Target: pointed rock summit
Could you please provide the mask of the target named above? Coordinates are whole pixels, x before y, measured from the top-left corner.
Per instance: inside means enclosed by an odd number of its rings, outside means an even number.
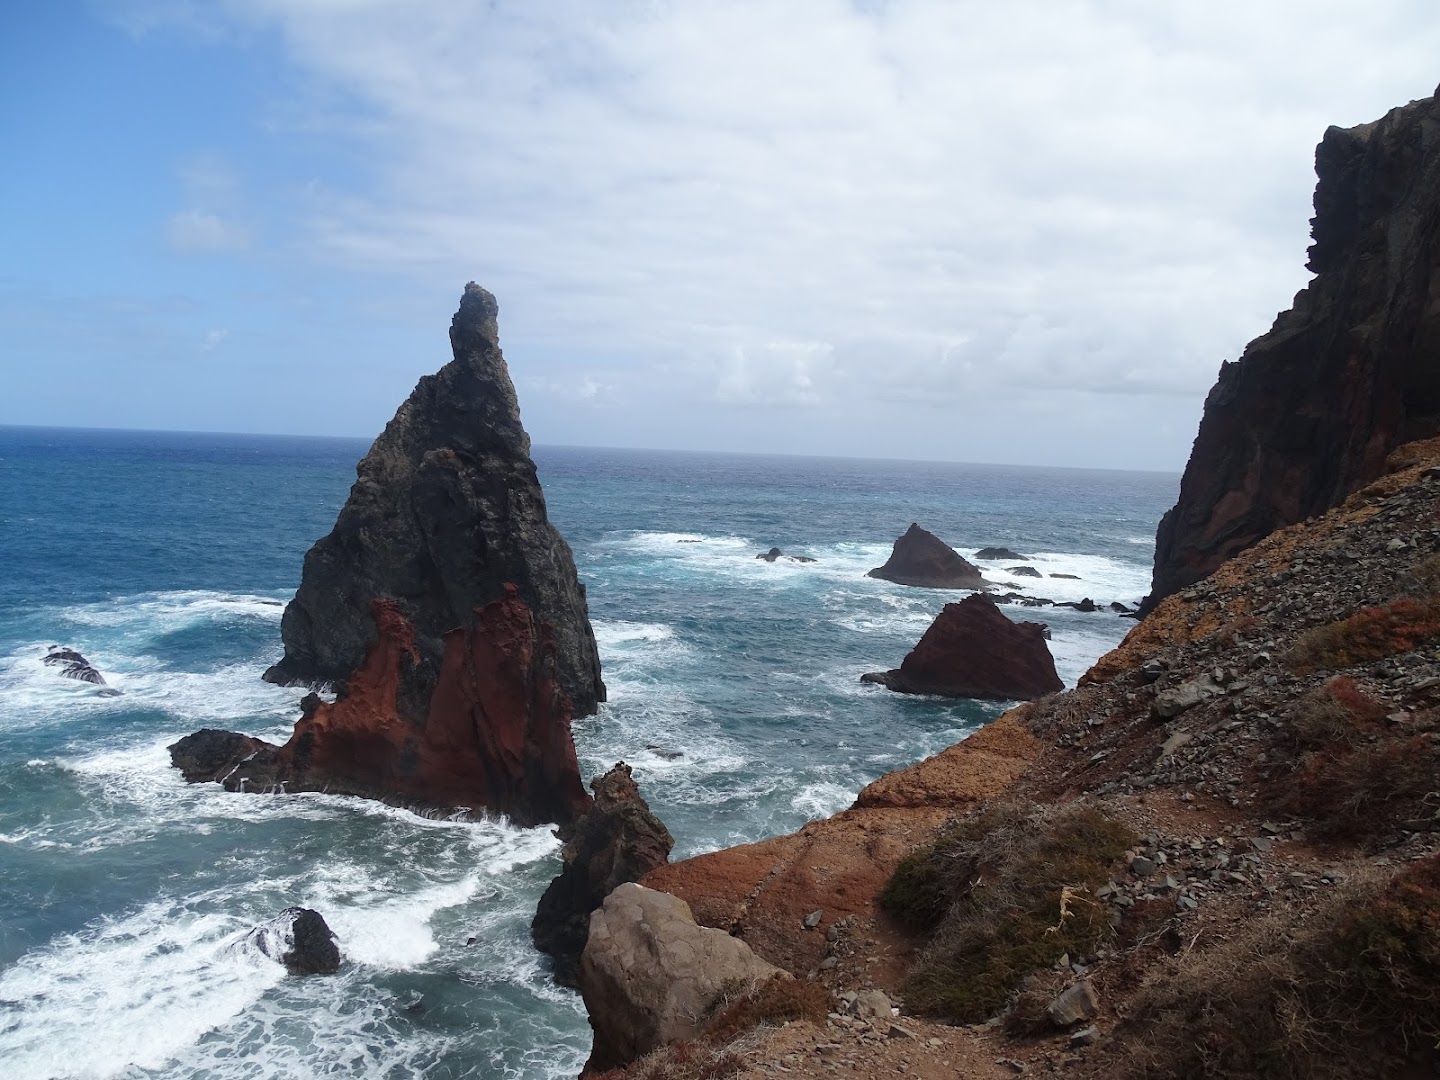
[[[951,589],[984,589],[988,584],[979,570],[933,534],[913,522],[908,530],[896,540],[891,555],[885,564],[869,571],[866,576],[882,579],[909,586]]]
[[[417,659],[402,678],[400,710],[416,720],[423,715],[438,676],[446,633],[469,624],[474,610],[501,597],[508,582],[553,637],[558,680],[578,715],[590,715],[605,697],[596,645],[570,547],[549,522],[515,393],[498,341],[496,300],[488,291],[470,282],[449,330],[454,359],[433,375],[423,377],[357,467],[357,479],[331,533],[318,541],[305,556],[301,585],[282,617],[283,658],[266,672],[268,682],[342,690],[377,636],[371,606],[380,597],[392,601],[413,627]]]
[[[271,682],[335,690],[333,703],[310,694],[292,736],[282,747],[223,730],[199,732],[171,746],[172,761],[192,783],[213,780],[239,791],[328,791],[440,809],[460,807],[507,814],[520,824],[571,821],[589,807],[570,732],[573,713],[592,713],[605,696],[596,646],[571,550],[549,521],[509,376],[497,341],[496,302],[489,292],[469,283],[450,329],[454,360],[422,379],[357,467],[358,477],[331,533],[317,542],[305,557],[301,586],[282,617],[283,658],[264,675]]]

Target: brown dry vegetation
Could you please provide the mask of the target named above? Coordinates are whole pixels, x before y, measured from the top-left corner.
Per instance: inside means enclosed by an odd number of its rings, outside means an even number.
[[[1300,674],[1349,668],[1409,651],[1440,636],[1440,605],[1429,599],[1420,599],[1406,596],[1382,605],[1366,608],[1347,618],[1312,628],[1299,636],[1286,658],[1291,669]]]
[[[1207,951],[1170,962],[1153,973],[1133,1000],[1129,1017],[1117,1033],[1125,1045],[1127,1075],[1301,1080],[1309,1077],[1434,1076],[1440,1056],[1440,857],[1429,857],[1395,877],[1387,887],[1363,884],[1335,895],[1302,927],[1280,916],[1241,927],[1230,940]]]

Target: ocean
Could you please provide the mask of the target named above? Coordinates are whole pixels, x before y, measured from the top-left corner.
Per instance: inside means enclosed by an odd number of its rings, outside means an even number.
[[[589,1051],[589,1029],[577,995],[554,986],[528,939],[529,916],[560,861],[551,830],[433,820],[363,800],[323,795],[255,796],[184,784],[168,764],[167,744],[200,727],[228,727],[282,742],[298,714],[300,691],[266,685],[259,674],[280,655],[279,620],[310,543],[330,529],[369,440],[0,428],[0,1071],[9,1080],[52,1078],[575,1077]],[[1135,604],[1148,588],[1155,524],[1178,492],[1178,474],[537,446],[534,453],[552,519],[571,543],[588,594],[610,699],[597,716],[575,722],[577,749],[587,777],[624,759],[676,839],[676,858],[786,832],[847,806],[867,781],[949,746],[1001,712],[1004,705],[902,696],[858,681],[862,672],[896,666],[952,593],[908,588],[864,577],[913,520],[965,553],[998,544],[1032,555],[1034,568],[1079,579],[1014,579],[1031,595]],[[319,909],[339,936],[346,965],[335,977],[295,979],[241,941],[246,931],[295,903]],[[1069,685],[1134,624],[1109,612],[1007,608],[1011,616],[1045,620],[1060,673]],[[120,694],[63,678],[40,661],[50,645],[78,648]],[[757,561],[773,545],[817,562]],[[984,563],[987,576],[1009,581],[1001,563]]]

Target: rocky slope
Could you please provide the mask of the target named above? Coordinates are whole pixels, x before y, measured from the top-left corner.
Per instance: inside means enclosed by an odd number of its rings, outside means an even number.
[[[1318,520],[1280,530],[1189,589],[1166,600],[1072,690],[1021,706],[939,756],[875,781],[849,810],[785,837],[693,858],[652,871],[642,883],[686,899],[700,922],[738,936],[765,960],[833,991],[837,1004],[821,1024],[796,1022],[737,1046],[735,1071],[716,1075],[818,1077],[835,1074],[1000,1075],[1062,1068],[1076,1076],[1431,1075],[1440,1013],[1415,985],[1434,986],[1429,957],[1440,954],[1440,646],[1440,440],[1402,447],[1387,473]],[[1125,840],[1096,879],[1055,881],[1044,923],[1062,927],[1085,912],[1099,936],[1078,952],[1036,931],[1037,963],[1005,984],[996,1025],[933,1023],[923,973],[945,957],[944,942],[895,917],[883,897],[894,870],[934,839],[972,830],[989,868],[976,881],[991,889],[1009,888],[1000,869],[1017,821],[1048,823],[1071,811],[1111,822]],[[874,987],[885,990],[901,1013],[882,1022],[852,1017],[843,1002]],[[1355,940],[1379,926],[1389,935],[1384,970],[1367,968],[1376,946],[1343,962]],[[1045,1008],[1066,992],[1085,1003],[1077,1014]],[[1364,1010],[1380,1010],[1394,1022],[1367,1023]]]
[[[1309,266],[1316,276],[1268,331],[1249,345],[1238,362],[1225,364],[1209,397],[1178,501],[1159,528],[1152,595],[1145,608],[1212,573],[1223,561],[1279,528],[1323,512],[1380,474],[1386,455],[1400,443],[1440,432],[1440,207],[1440,100],[1432,96],[1393,110],[1378,121],[1349,129],[1329,128],[1316,151],[1317,178]]]
[[[474,610],[500,597],[507,582],[554,637],[559,682],[579,716],[593,713],[605,696],[596,646],[570,548],[549,522],[514,390],[498,343],[497,304],[489,291],[468,283],[450,329],[453,359],[433,375],[423,377],[357,467],[357,479],[331,533],[317,542],[306,555],[301,584],[282,619],[283,658],[265,674],[273,682],[343,690],[375,637],[371,606],[378,597],[392,601],[413,627],[417,660],[403,672],[398,702],[401,714],[412,721],[424,716],[437,681],[449,631],[468,625]]]

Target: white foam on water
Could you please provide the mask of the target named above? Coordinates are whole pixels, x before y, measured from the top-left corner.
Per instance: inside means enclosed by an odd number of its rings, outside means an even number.
[[[1024,577],[1013,578],[998,570],[986,569],[986,576],[991,579],[1013,582],[1019,591],[1063,602],[1076,602],[1088,596],[1098,604],[1106,604],[1117,600],[1133,606],[1150,590],[1150,569],[1138,564],[1111,559],[1103,556],[1053,552],[1038,552],[1030,555],[1030,561],[1021,565],[1031,566],[1047,576],[1041,579]],[[1075,574],[1078,580],[1050,577],[1054,573]]]
[[[284,602],[277,596],[196,590],[181,590],[147,593],[61,608],[57,613],[59,620],[79,626],[122,630],[130,633],[150,635],[168,633],[204,622],[227,622],[242,618],[257,619],[278,624],[283,614]]]
[[[844,810],[853,803],[858,793],[854,787],[827,781],[805,784],[790,801],[791,809],[804,814],[811,819],[826,817]]]
[[[177,901],[162,898],[127,916],[105,919],[90,928],[25,954],[0,976],[0,1055],[8,1080],[111,1077],[131,1067],[155,1069],[210,1030],[239,1014],[285,977],[284,969],[256,953],[232,949],[235,934],[249,928],[233,917],[194,913]]]

